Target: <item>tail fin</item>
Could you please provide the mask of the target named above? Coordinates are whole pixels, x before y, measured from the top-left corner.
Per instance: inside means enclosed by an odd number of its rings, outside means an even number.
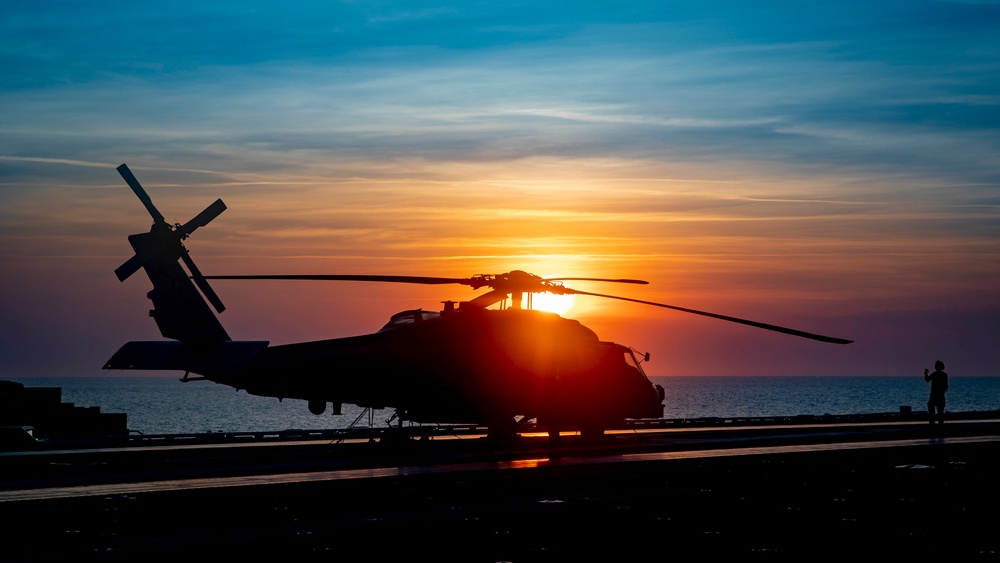
[[[163,337],[188,342],[206,343],[232,340],[179,262],[181,254],[188,252],[179,244],[173,247],[163,248],[142,265],[154,288],[146,295],[153,302],[153,308],[149,313],[156,323]],[[161,245],[156,239],[159,235],[154,232],[130,235],[129,241],[138,256]]]
[[[122,282],[140,268],[144,269],[154,287],[147,295],[155,307],[150,312],[164,337],[191,343],[212,343],[232,340],[208,305],[208,301],[221,313],[224,307],[188,254],[182,243],[194,230],[205,225],[226,209],[225,204],[219,199],[186,224],[169,225],[127,166],[123,164],[117,168],[119,172],[146,208],[154,221],[149,233],[130,235],[129,241],[136,254],[116,269],[116,274]],[[188,266],[190,277],[181,266],[180,260]]]

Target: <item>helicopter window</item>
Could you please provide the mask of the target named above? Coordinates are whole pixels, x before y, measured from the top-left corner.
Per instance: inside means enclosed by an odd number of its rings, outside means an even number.
[[[633,368],[638,371],[638,373],[645,377],[645,374],[640,362],[635,356],[633,351],[631,349],[627,349],[623,351],[625,364]]]
[[[388,323],[379,331],[436,318],[440,316],[440,313],[418,309],[405,311],[395,314],[391,317]]]

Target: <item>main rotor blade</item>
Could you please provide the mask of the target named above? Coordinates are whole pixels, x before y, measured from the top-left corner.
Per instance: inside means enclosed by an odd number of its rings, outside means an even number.
[[[816,334],[770,324],[696,310],[654,302],[603,294],[567,289],[565,293],[602,297],[650,305],[713,318],[746,325],[763,329],[824,342],[839,344],[848,344],[854,341]]]
[[[328,281],[355,281],[401,283],[438,285],[445,284],[455,284],[472,285],[472,280],[467,278],[448,278],[413,276],[376,275],[233,275],[223,276],[203,276],[206,279],[243,280],[305,280]]]
[[[192,275],[192,278],[208,301],[211,303],[218,313],[222,313],[226,308],[220,299],[208,283],[186,251],[181,254],[182,261],[184,261]]]
[[[148,195],[139,183],[126,164],[122,163],[117,170],[143,204],[156,223],[166,223],[163,215],[156,209]]]
[[[484,286],[493,287],[497,285],[505,285],[502,280],[485,280],[480,277],[470,278],[454,278],[419,276],[373,275],[231,275],[227,276],[205,276],[206,279],[246,280],[303,280],[326,281],[355,281],[401,283],[437,285],[448,284],[458,284],[471,286],[477,289]],[[617,283],[648,284],[645,280],[590,278],[537,278],[538,282],[573,280],[596,281]],[[506,291],[530,291],[530,289],[513,288]],[[550,286],[540,286],[538,292],[547,291]]]
[[[556,278],[545,278],[541,280],[545,282],[554,281],[589,281],[606,282],[617,283],[640,284],[648,284],[649,282],[644,280],[630,279],[613,279],[597,278],[575,277],[560,277]]]
[[[178,229],[185,235],[189,235],[195,230],[206,225],[228,208],[221,199],[218,199],[196,216]]]

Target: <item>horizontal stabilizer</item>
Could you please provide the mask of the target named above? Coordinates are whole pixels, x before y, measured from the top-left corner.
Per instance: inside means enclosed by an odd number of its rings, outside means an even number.
[[[181,370],[199,374],[230,373],[241,370],[261,352],[268,347],[269,341],[226,341],[204,344],[195,344],[173,341],[132,341],[122,346],[105,365],[103,369],[124,370]]]

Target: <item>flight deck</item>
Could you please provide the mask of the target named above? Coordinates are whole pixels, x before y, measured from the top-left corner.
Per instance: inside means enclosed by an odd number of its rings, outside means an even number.
[[[871,557],[933,558],[947,556],[960,560],[998,560],[1000,552],[994,517],[1000,494],[1000,419],[983,417],[932,427],[921,421],[830,424],[773,424],[631,429],[589,439],[566,433],[555,443],[539,432],[499,444],[482,435],[380,441],[312,439],[284,440],[263,436],[256,442],[165,444],[10,453],[1,454],[0,516],[6,523],[5,561],[91,560],[131,561],[141,557],[356,558],[383,560],[418,557],[444,561],[549,561],[681,557],[737,557],[744,560],[783,561],[847,556],[862,549]],[[947,543],[931,541],[944,533]]]

